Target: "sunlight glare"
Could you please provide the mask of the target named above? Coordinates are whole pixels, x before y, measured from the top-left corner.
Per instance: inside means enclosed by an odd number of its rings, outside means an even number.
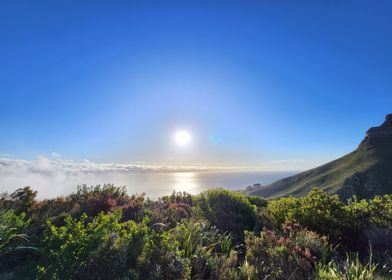
[[[191,140],[191,136],[190,133],[184,130],[180,130],[175,133],[175,142],[180,146],[185,146],[189,144]]]

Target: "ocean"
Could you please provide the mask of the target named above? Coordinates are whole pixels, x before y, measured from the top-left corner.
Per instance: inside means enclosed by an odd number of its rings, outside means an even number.
[[[242,190],[251,185],[258,184],[266,185],[274,181],[294,174],[294,172],[284,171],[256,171],[232,170],[186,170],[155,170],[151,168],[140,168],[132,166],[125,166],[112,164],[106,165],[90,163],[77,163],[60,160],[49,160],[44,158],[36,161],[28,161],[8,159],[0,160],[0,192],[12,192],[20,187],[29,186],[38,191],[38,199],[51,198],[66,195],[76,191],[78,185],[101,185],[111,183],[118,186],[126,186],[128,194],[139,194],[144,193],[151,199],[170,194],[174,191],[184,191],[192,194],[196,194],[212,188],[224,188],[232,190]]]
[[[113,183],[117,185],[125,185],[129,194],[145,193],[149,197],[153,199],[159,197],[170,194],[174,191],[184,191],[192,194],[196,194],[212,188],[223,188],[233,190],[242,190],[251,185],[258,184],[266,185],[282,178],[295,174],[294,172],[284,171],[194,171],[190,172],[153,172],[122,174],[118,174],[106,175],[106,178],[102,178],[100,183],[98,178],[91,178],[90,183],[86,177],[84,184],[91,185],[102,183]]]

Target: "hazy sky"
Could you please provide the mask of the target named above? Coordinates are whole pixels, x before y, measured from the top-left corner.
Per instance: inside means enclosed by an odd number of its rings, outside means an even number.
[[[0,3],[0,155],[29,160],[54,153],[75,161],[89,160],[102,163],[183,164],[276,167],[291,169],[308,168],[349,152],[357,146],[370,126],[380,125],[386,113],[392,113],[392,1],[291,1],[106,1],[1,1]],[[193,137],[189,144],[182,148],[173,141],[173,134],[180,129],[186,129]]]

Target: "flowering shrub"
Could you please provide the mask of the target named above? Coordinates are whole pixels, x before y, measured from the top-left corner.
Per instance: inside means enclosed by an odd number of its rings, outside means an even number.
[[[139,222],[144,218],[145,214],[145,199],[144,194],[140,194],[142,195],[133,195],[127,199],[125,203],[120,207],[122,210],[122,221],[126,221],[130,220],[139,221]]]
[[[0,213],[0,279],[112,279],[116,280],[137,279],[220,279],[224,280],[293,279],[373,279],[380,275],[385,278],[391,277],[392,257],[392,196],[387,195],[359,201],[355,197],[344,203],[338,197],[319,190],[313,190],[307,196],[300,198],[291,197],[268,201],[263,199],[221,189],[211,190],[196,196],[184,193],[175,193],[155,200],[145,199],[144,194],[128,196],[123,188],[108,185],[88,188],[83,186],[75,193],[68,196],[41,201],[34,200],[35,192],[29,189],[20,189],[14,197],[4,195],[0,197],[0,208],[7,209]],[[359,253],[348,259],[342,257],[351,250]],[[378,265],[361,262],[370,256]],[[24,208],[28,213],[15,213]]]
[[[152,223],[157,224],[159,223],[163,225],[168,228],[173,228],[179,223],[183,220],[193,217],[193,207],[189,204],[185,202],[173,200],[163,199],[159,199],[156,201],[152,201],[148,202],[146,207],[148,212],[148,214],[151,219]]]
[[[313,279],[315,271],[317,257],[314,253],[321,248],[313,249],[318,246],[306,247],[310,244],[323,243],[318,235],[307,231],[299,230],[294,233],[290,233],[288,237],[278,235],[274,232],[269,230],[264,230],[259,237],[249,232],[246,236],[245,242],[247,251],[246,256],[246,266],[243,268],[251,279]],[[320,239],[316,241],[312,239]]]

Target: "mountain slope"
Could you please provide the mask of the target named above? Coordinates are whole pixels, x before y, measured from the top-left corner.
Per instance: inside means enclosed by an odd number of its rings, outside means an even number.
[[[305,194],[310,190],[315,187],[323,189],[331,193],[338,193],[343,199],[355,194],[360,198],[364,198],[371,197],[378,194],[392,193],[392,114],[386,116],[386,120],[381,126],[372,128],[368,130],[364,139],[356,150],[338,159],[316,168],[301,173],[275,182],[269,185],[252,190],[250,193],[254,195],[260,195],[271,198],[293,195],[294,196],[300,196]]]

